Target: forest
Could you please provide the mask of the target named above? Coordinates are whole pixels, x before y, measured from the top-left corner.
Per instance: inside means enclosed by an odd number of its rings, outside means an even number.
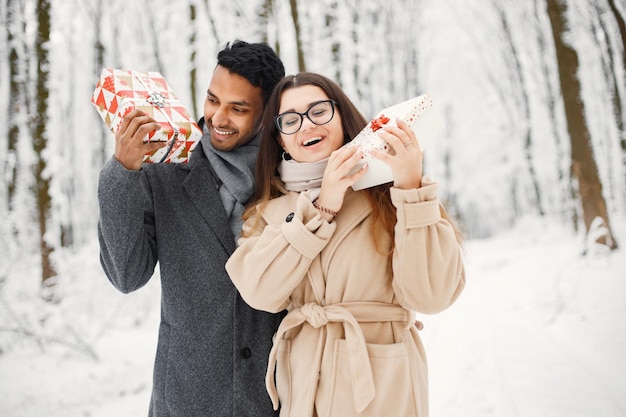
[[[233,39],[268,42],[279,53],[288,72],[313,71],[329,76],[342,86],[367,118],[390,105],[427,92],[444,117],[446,128],[425,155],[425,173],[440,181],[442,195],[469,240],[491,236],[510,228],[526,216],[539,216],[586,233],[588,240],[615,250],[620,243],[612,235],[611,218],[626,213],[626,3],[622,0],[449,0],[434,2],[420,0],[360,1],[246,0],[63,0],[0,0],[0,170],[0,287],[15,276],[16,265],[37,259],[43,287],[55,281],[62,258],[96,239],[98,172],[113,152],[114,139],[89,101],[103,68],[161,71],[190,113],[199,118],[218,49]]]

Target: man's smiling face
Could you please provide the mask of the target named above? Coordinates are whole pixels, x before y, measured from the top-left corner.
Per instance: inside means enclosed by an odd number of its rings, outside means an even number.
[[[260,87],[255,87],[244,77],[238,74],[230,72],[227,68],[217,65],[213,74],[204,105],[204,119],[210,131],[211,142],[214,148],[224,151],[230,151],[249,142],[259,131],[263,110],[262,91]]]

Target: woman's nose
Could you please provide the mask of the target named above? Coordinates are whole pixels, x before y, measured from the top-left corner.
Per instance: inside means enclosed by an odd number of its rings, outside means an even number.
[[[312,127],[316,126],[315,125],[308,116],[303,116],[302,124],[300,128],[301,131],[304,131],[311,128]]]

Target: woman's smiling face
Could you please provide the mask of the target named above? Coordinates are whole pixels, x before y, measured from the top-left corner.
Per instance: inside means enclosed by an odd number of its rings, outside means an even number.
[[[299,130],[289,136],[280,132],[280,142],[285,151],[297,162],[316,162],[329,157],[332,152],[343,145],[344,136],[339,112],[335,105],[334,115],[328,123],[320,125],[314,124],[308,117],[304,116]],[[330,99],[320,87],[309,85],[304,85],[287,90],[282,93],[279,114],[292,111],[292,112],[305,113],[316,103]],[[315,119],[315,115],[310,112],[309,116]],[[329,104],[328,111],[332,109]]]

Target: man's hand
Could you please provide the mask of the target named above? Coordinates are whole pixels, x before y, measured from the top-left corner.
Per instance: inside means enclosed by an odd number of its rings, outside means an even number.
[[[161,128],[161,125],[143,112],[137,109],[134,109],[124,117],[116,135],[115,157],[124,167],[130,170],[140,170],[145,154],[153,152],[167,145],[167,142],[143,142],[148,134]]]

